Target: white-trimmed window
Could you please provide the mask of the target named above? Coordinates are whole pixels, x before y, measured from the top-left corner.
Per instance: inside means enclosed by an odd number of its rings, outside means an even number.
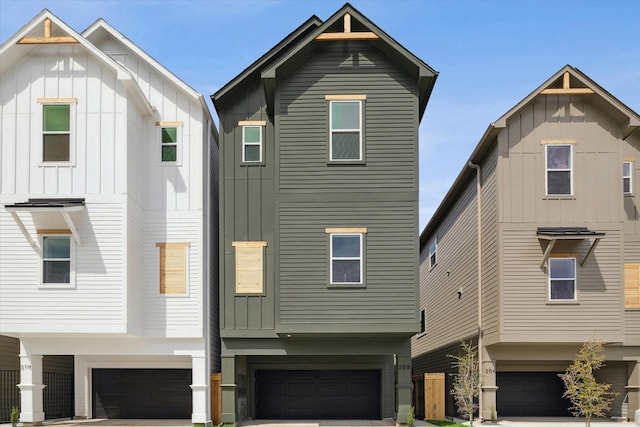
[[[622,172],[623,178],[623,194],[633,194],[633,178],[634,162],[630,161],[623,161],[623,168]]]
[[[263,134],[261,126],[250,125],[252,126],[242,126],[242,162],[246,163],[257,162],[262,162],[262,153],[263,149],[262,138]]]
[[[72,98],[38,98],[38,103],[42,104],[42,163],[63,162],[71,162],[73,154],[73,135],[72,130],[74,126],[75,105],[78,99]]]
[[[364,282],[363,262],[364,258],[364,233],[366,233],[366,229],[325,229],[330,238],[330,284],[348,285],[363,284]]]
[[[160,164],[167,165],[179,165],[182,160],[182,130],[183,122],[179,121],[162,121],[156,122],[156,126],[159,128],[160,158]]]
[[[41,234],[42,260],[42,285],[49,286],[73,286],[75,281],[74,278],[75,272],[74,257],[75,243],[71,235],[65,234],[47,234]]]
[[[165,294],[182,295],[187,294],[188,253],[189,243],[181,242],[172,242],[168,243],[155,243],[159,250],[159,290],[160,294]]]
[[[329,142],[329,160],[338,162],[347,161],[360,161],[364,160],[363,151],[363,104],[365,97],[361,95],[352,97],[355,99],[342,99],[342,96],[333,96],[327,95],[326,98],[329,102],[330,141]]]
[[[432,241],[430,242],[429,247],[429,263],[430,269],[434,267],[437,263],[437,237],[434,237]]]
[[[424,335],[426,332],[426,308],[422,308],[420,312],[420,322],[418,335]]]
[[[548,286],[549,292],[548,297],[550,301],[577,301],[576,257],[552,257],[548,259]]]
[[[546,154],[546,194],[552,196],[564,196],[573,194],[573,144],[547,144],[545,152]]]

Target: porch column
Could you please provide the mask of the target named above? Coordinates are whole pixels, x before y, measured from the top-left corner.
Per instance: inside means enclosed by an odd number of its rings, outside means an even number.
[[[27,354],[21,341],[20,348],[20,384],[17,384],[20,390],[21,402],[20,422],[25,426],[36,425],[41,425],[45,419],[45,415],[43,411],[43,391],[44,387],[42,379],[42,355]]]
[[[628,418],[633,421],[635,416],[635,412],[640,409],[640,361],[630,361],[627,365],[628,376],[626,390],[628,394]],[[635,420],[637,425],[640,420]]]
[[[221,360],[222,382],[221,386],[222,396],[222,425],[235,425],[237,420],[236,417],[236,409],[237,387],[235,375],[236,366],[235,365],[235,356],[231,355],[222,355]]]
[[[482,407],[480,410],[480,419],[487,421],[492,421],[497,419],[496,392],[498,388],[496,382],[496,361],[492,359],[490,354],[484,346],[481,350],[482,352],[482,364],[480,374],[482,400]]]
[[[411,376],[412,368],[412,362],[410,348],[410,340],[408,340],[404,354],[396,354],[396,376],[397,380],[396,389],[397,402],[396,413],[396,422],[399,424],[407,424],[409,411],[412,405],[412,380]]]
[[[192,391],[192,424],[203,424],[206,426],[212,426],[212,420],[210,414],[210,378],[207,367],[207,363],[205,355],[192,356],[192,383],[191,387]]]

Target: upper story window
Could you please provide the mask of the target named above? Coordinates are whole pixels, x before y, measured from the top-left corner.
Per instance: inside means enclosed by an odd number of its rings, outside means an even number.
[[[74,242],[70,235],[42,235],[41,241],[42,245],[42,285],[73,285],[74,264],[73,260]]]
[[[623,194],[633,194],[633,161],[624,161],[623,164],[623,168],[622,172],[623,178]]]
[[[422,335],[426,333],[426,308],[422,308],[420,312],[420,323],[419,327],[420,327],[418,335]]]
[[[160,294],[167,294],[182,295],[187,294],[188,247],[190,243],[176,242],[169,243],[155,243],[159,250],[159,290]]]
[[[329,121],[330,125],[329,146],[329,161],[344,162],[363,161],[364,157],[363,148],[364,144],[363,127],[363,103],[367,96],[361,95],[328,95],[324,98],[329,100]]]
[[[42,104],[42,162],[68,162],[72,161],[73,140],[72,130],[73,126],[76,98],[39,98],[38,102]]]
[[[437,237],[434,237],[432,241],[430,242],[429,247],[429,263],[430,269],[434,267],[437,263]]]
[[[161,164],[171,164],[173,165],[181,163],[182,146],[181,136],[183,123],[181,121],[167,122],[156,122],[156,125],[160,130],[160,160]]]
[[[347,229],[326,229],[325,232],[329,234],[330,240],[330,284],[347,285],[359,285],[364,283],[364,276],[363,267],[364,263],[363,244],[366,229]]]
[[[573,181],[572,177],[573,171],[573,144],[546,144],[546,194],[552,196],[564,196],[573,194]]]
[[[238,121],[238,126],[242,128],[242,163],[249,164],[262,164],[264,156],[264,145],[263,140],[264,128],[266,125],[266,121]]]
[[[549,292],[548,296],[550,301],[577,301],[576,258],[571,257],[561,257],[553,258],[548,258],[548,282]]]
[[[264,241],[235,241],[231,243],[235,250],[235,280],[236,284],[235,289],[236,294],[265,294],[264,281],[264,253],[267,243]]]

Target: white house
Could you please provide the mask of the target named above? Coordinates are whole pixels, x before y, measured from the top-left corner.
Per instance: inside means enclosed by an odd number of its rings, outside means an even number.
[[[217,240],[217,130],[203,97],[101,19],[79,34],[46,9],[0,46],[0,334],[20,339],[21,422],[35,425],[44,421],[42,355],[73,355],[75,416],[82,418],[191,418],[193,423],[211,423],[210,373],[219,370],[217,328]]]

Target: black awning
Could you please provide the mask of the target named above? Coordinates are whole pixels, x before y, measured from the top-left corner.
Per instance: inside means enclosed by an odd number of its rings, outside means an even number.
[[[21,202],[5,205],[5,208],[10,209],[16,209],[33,210],[41,208],[62,208],[85,207],[85,198],[30,198],[25,202]]]
[[[543,267],[548,259],[557,240],[581,240],[589,238],[593,238],[595,239],[581,262],[581,266],[584,266],[601,239],[605,236],[605,232],[599,232],[590,230],[586,227],[537,227],[537,239],[548,240],[549,242],[544,252],[540,267]]]

